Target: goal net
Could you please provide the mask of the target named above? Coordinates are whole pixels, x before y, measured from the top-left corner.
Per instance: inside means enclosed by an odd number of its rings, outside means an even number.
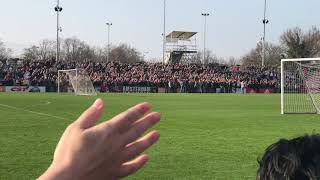
[[[58,93],[65,92],[73,92],[77,95],[93,95],[91,96],[97,95],[97,94],[94,88],[91,80],[86,71],[82,69],[71,69],[69,70],[59,70],[58,73]]]
[[[281,61],[281,114],[299,113],[303,114],[310,113],[320,114],[320,58],[310,58],[306,59],[285,59]]]

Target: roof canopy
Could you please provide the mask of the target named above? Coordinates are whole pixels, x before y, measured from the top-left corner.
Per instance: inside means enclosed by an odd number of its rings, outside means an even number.
[[[185,41],[189,41],[193,36],[197,34],[197,32],[193,32],[179,31],[174,31],[172,32],[166,36],[166,40],[169,42],[177,42],[179,40]]]

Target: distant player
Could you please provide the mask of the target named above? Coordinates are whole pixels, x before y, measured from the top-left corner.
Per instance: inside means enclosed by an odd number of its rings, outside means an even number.
[[[243,81],[242,80],[240,84],[241,88],[241,93],[244,94],[245,92],[245,82]]]

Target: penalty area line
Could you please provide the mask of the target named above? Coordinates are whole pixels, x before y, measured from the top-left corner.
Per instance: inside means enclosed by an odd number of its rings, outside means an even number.
[[[39,115],[53,118],[63,120],[68,120],[68,119],[61,117],[48,114],[44,113],[38,112],[33,111],[22,108],[19,108],[12,106],[4,104],[0,104],[0,107],[3,107],[11,109],[18,110],[30,113]]]

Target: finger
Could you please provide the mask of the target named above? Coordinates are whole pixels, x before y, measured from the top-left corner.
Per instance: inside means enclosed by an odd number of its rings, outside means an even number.
[[[125,150],[124,149],[122,160],[123,158],[123,162],[126,162],[131,160],[135,158],[145,151],[147,149],[157,142],[160,137],[160,135],[157,131],[153,131],[139,140],[133,143],[128,145]]]
[[[123,145],[126,145],[131,143],[139,138],[145,132],[159,122],[161,117],[160,118],[160,113],[150,113],[150,114],[146,116],[134,124],[129,130],[129,131],[124,134],[123,139]]]
[[[93,127],[102,114],[103,112],[104,107],[104,103],[103,103],[102,99],[97,99],[86,111],[82,113],[82,114],[78,119],[76,122],[80,127],[82,129],[87,129]]]
[[[126,131],[131,127],[132,123],[136,122],[138,120],[146,114],[150,109],[150,104],[148,103],[141,103],[116,116],[109,121],[104,124],[106,126],[110,125],[114,126],[115,130],[117,130],[121,133],[125,132]]]
[[[150,158],[146,155],[143,155],[130,162],[123,164],[120,168],[119,173],[119,177],[122,178],[133,174],[143,167],[149,159]]]

